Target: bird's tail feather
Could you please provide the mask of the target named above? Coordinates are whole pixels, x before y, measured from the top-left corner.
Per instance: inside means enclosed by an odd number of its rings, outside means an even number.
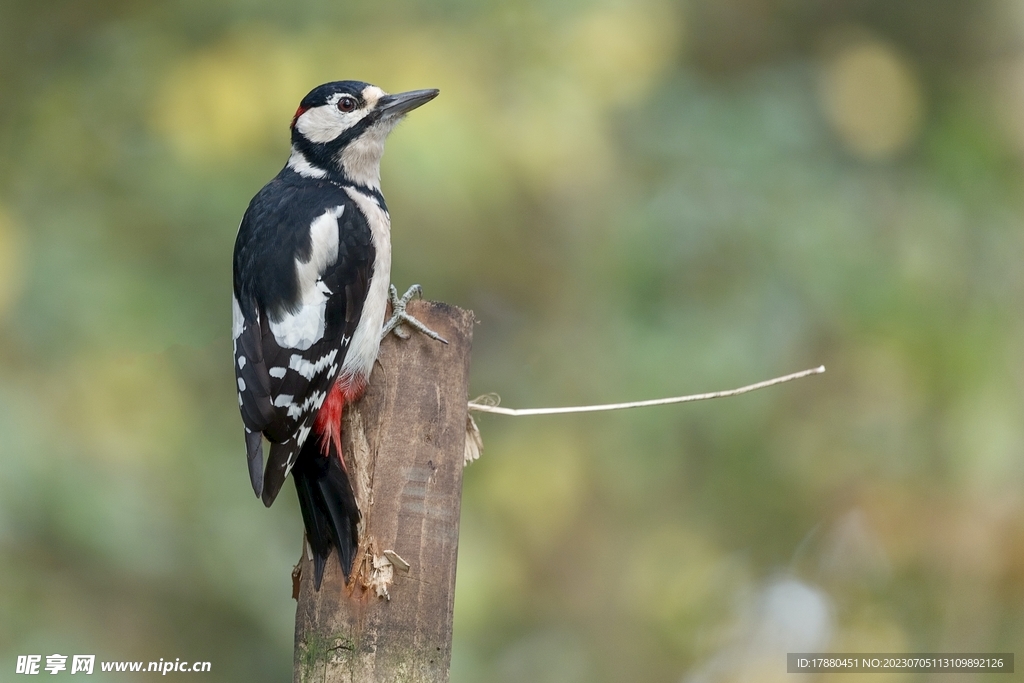
[[[337,549],[339,561],[347,584],[358,545],[358,533],[357,526],[360,515],[349,479],[338,454],[334,452],[334,445],[330,444],[327,456],[323,454],[318,446],[319,439],[313,434],[305,443],[292,470],[292,476],[295,482],[307,539],[313,555],[315,588],[319,590],[327,560],[332,547]]]

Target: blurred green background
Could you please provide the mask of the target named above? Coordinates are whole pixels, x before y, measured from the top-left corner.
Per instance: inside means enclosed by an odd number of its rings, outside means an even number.
[[[209,659],[214,681],[290,681],[293,618],[290,571],[300,552],[301,522],[291,486],[269,512],[254,498],[247,480],[230,360],[230,260],[235,230],[249,199],[287,159],[289,118],[304,92],[324,81],[356,77],[395,91],[438,86],[442,96],[410,117],[390,139],[382,177],[394,221],[395,284],[423,283],[428,296],[475,310],[477,317],[471,395],[498,391],[507,406],[529,407],[632,400],[727,388],[824,363],[828,374],[752,395],[710,403],[585,416],[479,419],[486,451],[465,473],[452,683],[783,680],[785,651],[1009,651],[1024,643],[1024,173],[1024,3],[1019,0],[818,0],[292,1],[0,0],[0,671],[8,681],[17,654],[94,653],[101,660]]]

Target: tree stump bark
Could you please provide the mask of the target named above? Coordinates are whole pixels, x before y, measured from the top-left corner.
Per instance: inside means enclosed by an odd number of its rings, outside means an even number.
[[[466,434],[469,369],[473,314],[438,302],[411,302],[409,312],[450,341],[445,345],[414,331],[407,341],[391,335],[384,340],[364,398],[347,409],[343,421],[343,450],[361,513],[360,544],[348,586],[334,554],[328,561],[320,592],[314,592],[312,564],[304,543],[298,578],[294,671],[294,683],[369,683],[401,681],[439,683],[448,682],[463,465]]]

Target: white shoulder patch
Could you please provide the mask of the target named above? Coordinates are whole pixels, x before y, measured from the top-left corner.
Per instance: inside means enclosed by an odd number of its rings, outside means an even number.
[[[323,282],[317,281],[311,291],[303,292],[303,302],[295,313],[286,313],[279,322],[269,321],[270,329],[278,345],[284,348],[306,350],[323,337],[325,330],[325,318],[326,302],[331,292]]]
[[[304,263],[297,261],[296,265],[299,278],[300,291],[304,291],[306,287],[321,276],[328,266],[337,260],[339,244],[339,230],[338,221],[345,209],[344,205],[339,205],[329,209],[313,220],[309,227],[311,243],[311,255],[309,261]]]
[[[325,330],[325,313],[327,300],[332,293],[320,278],[328,266],[337,260],[339,241],[338,218],[344,213],[344,204],[329,209],[313,220],[309,227],[311,246],[309,261],[295,260],[296,274],[301,301],[299,309],[293,313],[287,314],[278,322],[270,321],[270,329],[280,347],[305,350],[321,339]]]

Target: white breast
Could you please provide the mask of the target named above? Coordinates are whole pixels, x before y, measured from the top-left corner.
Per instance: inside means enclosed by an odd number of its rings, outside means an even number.
[[[373,272],[361,317],[352,338],[342,369],[343,376],[368,378],[377,356],[387,303],[390,280],[391,257],[390,218],[374,199],[352,188],[346,187],[346,191],[366,217],[370,227],[375,253]]]

